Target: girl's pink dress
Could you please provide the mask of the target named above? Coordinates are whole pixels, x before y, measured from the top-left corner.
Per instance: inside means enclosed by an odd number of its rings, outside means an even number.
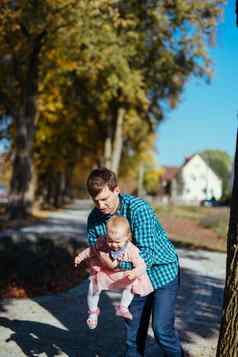
[[[130,281],[126,275],[128,271],[117,269],[110,270],[100,264],[98,257],[100,251],[108,253],[111,251],[107,244],[105,237],[98,237],[96,247],[91,247],[83,251],[80,255],[82,260],[89,258],[90,270],[89,268],[90,275],[90,279],[93,285],[93,289],[96,293],[102,290],[129,289],[133,292],[131,293],[137,294],[143,296],[147,295],[153,291],[153,288],[149,278],[146,272],[146,265],[143,259],[140,257],[139,250],[132,242],[128,241],[128,243],[125,251],[121,257],[116,259],[120,261],[124,261],[131,262],[134,268],[132,270],[135,274],[136,278]]]

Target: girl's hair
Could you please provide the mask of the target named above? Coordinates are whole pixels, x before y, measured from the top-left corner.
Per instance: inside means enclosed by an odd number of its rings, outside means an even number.
[[[125,230],[125,234],[129,236],[130,237],[129,239],[131,240],[131,231],[129,223],[126,217],[122,216],[114,215],[107,221],[107,228],[108,230],[109,226],[113,228],[123,228]]]
[[[89,193],[93,198],[97,196],[104,188],[106,185],[112,191],[118,186],[117,181],[117,179],[115,173],[110,170],[106,168],[97,168],[99,169],[94,169],[90,174],[87,180],[87,188]]]

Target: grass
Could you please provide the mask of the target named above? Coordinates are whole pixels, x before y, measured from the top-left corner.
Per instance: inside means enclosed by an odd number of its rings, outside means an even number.
[[[162,206],[156,209],[163,225],[165,225],[171,236],[175,239],[177,243],[185,243],[192,247],[198,247],[206,249],[225,252],[227,243],[227,233],[229,218],[229,209],[226,207],[208,207],[186,206],[175,206],[172,205],[168,206]]]
[[[205,207],[183,206],[169,206],[163,207],[158,208],[159,213],[168,214],[178,218],[182,218],[189,219],[197,223],[199,226],[210,229],[217,233],[220,238],[226,239],[227,231],[229,216],[229,209],[226,207]]]

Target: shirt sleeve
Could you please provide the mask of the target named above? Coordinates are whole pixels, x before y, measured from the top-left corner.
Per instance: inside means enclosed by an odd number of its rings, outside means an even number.
[[[96,231],[92,222],[92,219],[90,215],[89,215],[87,223],[87,230],[88,242],[89,246],[96,246],[97,238],[98,235],[97,235]]]
[[[145,205],[140,207],[135,214],[132,229],[133,242],[139,250],[142,258],[145,262],[148,269],[155,263],[155,249],[156,239],[154,219],[154,212],[149,206]]]
[[[155,262],[155,242],[156,238],[154,220],[154,212],[149,206],[145,205],[136,210],[131,228],[132,231],[133,243],[139,250],[141,256],[145,263],[147,268],[150,268]],[[119,263],[118,267],[123,270],[130,270],[134,267],[132,263],[123,261]]]
[[[132,270],[134,266],[133,265],[131,262],[124,261],[120,261],[117,267],[118,268],[122,270]]]

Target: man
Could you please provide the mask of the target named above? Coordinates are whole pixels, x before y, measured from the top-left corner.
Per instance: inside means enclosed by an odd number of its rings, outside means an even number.
[[[98,237],[106,234],[106,222],[113,215],[119,215],[127,217],[130,224],[134,244],[139,248],[141,256],[147,264],[147,271],[155,292],[146,297],[135,296],[130,306],[130,310],[134,319],[125,321],[127,337],[125,357],[136,357],[143,356],[145,347],[145,341],[150,313],[150,309],[152,309],[152,325],[156,341],[161,349],[167,357],[183,357],[183,352],[179,339],[174,329],[176,297],[178,285],[179,264],[175,250],[172,244],[168,239],[166,233],[162,227],[154,211],[147,202],[141,199],[127,194],[121,194],[115,174],[111,171],[105,168],[100,168],[92,171],[87,180],[87,189],[95,204],[95,208],[90,213],[87,226],[88,232],[88,241],[91,246],[95,245]],[[105,265],[112,269],[119,267],[126,270],[132,268],[131,263],[113,261],[106,254],[102,254],[100,258]]]

